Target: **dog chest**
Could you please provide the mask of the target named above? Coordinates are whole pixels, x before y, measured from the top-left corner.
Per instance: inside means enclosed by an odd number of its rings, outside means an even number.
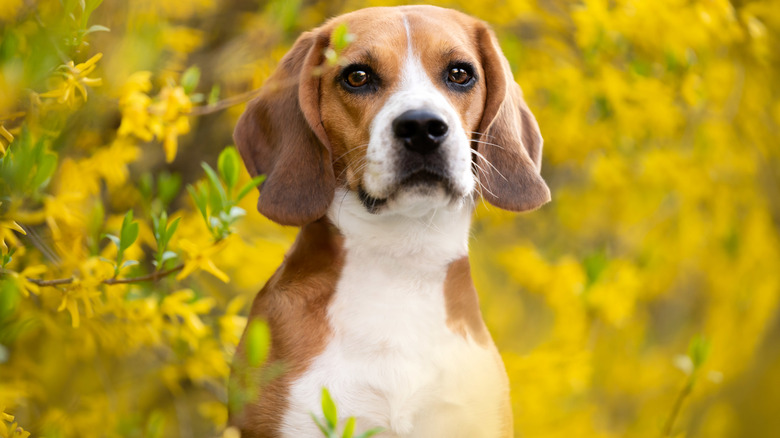
[[[444,288],[446,273],[444,268],[426,267],[408,259],[373,258],[364,254],[349,254],[328,313],[332,334],[324,350],[290,387],[289,410],[283,421],[284,436],[306,436],[316,434],[309,412],[321,415],[320,402],[321,387],[327,387],[338,406],[340,418],[356,417],[359,431],[379,426],[387,430],[383,436],[413,437],[434,436],[465,437],[498,436],[503,420],[501,413],[507,396],[504,371],[494,345],[480,345],[469,337],[453,331],[448,327]]]

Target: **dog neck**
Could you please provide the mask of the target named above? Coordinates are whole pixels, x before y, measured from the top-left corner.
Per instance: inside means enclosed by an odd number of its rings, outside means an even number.
[[[375,214],[368,212],[354,193],[339,188],[327,216],[331,223],[340,231],[344,238],[344,248],[353,260],[380,260],[387,265],[388,272],[444,271],[454,261],[467,256],[469,231],[474,203],[470,200],[454,203],[410,216],[385,212]]]
[[[416,217],[369,213],[352,192],[338,192],[326,218],[305,225],[281,267],[257,297],[251,313],[266,318],[274,338],[268,361],[285,365],[287,371],[283,377],[272,381],[259,403],[249,405],[244,415],[292,436],[312,436],[310,414],[318,405],[321,388],[326,385],[341,409],[365,420],[359,429],[382,425],[398,434],[407,434],[414,428],[415,421],[434,421],[429,430],[440,430],[451,423],[449,416],[441,425],[432,418],[416,418],[415,413],[435,403],[428,395],[439,393],[420,388],[436,388],[440,379],[460,382],[458,375],[483,375],[485,370],[496,370],[467,388],[460,383],[445,387],[453,391],[450,397],[478,407],[491,406],[506,387],[499,359],[480,314],[478,298],[472,282],[467,254],[470,219],[473,209],[470,202],[440,208]],[[392,407],[390,416],[375,414],[388,405]],[[480,394],[490,387],[486,400]],[[373,391],[361,391],[368,384]]]

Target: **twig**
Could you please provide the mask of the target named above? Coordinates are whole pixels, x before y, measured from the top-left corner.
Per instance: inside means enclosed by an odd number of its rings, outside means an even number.
[[[242,103],[251,99],[259,94],[260,89],[256,89],[245,92],[244,93],[221,100],[213,104],[191,108],[193,109],[187,115],[202,115],[211,114],[235,105]]]
[[[693,386],[693,379],[691,376],[683,388],[678,395],[675,401],[671,412],[663,430],[663,436],[668,437],[672,436],[672,431],[677,417],[687,396],[691,393]]]
[[[150,274],[142,276],[129,278],[124,278],[120,279],[114,278],[104,280],[100,283],[107,285],[126,284],[145,282],[150,281],[155,282],[171,274],[179,271],[184,268],[184,264],[181,264],[165,271],[156,271]],[[33,279],[27,278],[27,281],[42,287],[50,286],[51,287],[73,283],[76,279],[73,277],[69,278],[46,280]]]
[[[230,97],[212,104],[203,106],[198,106],[191,109],[186,115],[193,115],[197,116],[215,113],[224,109],[247,101],[259,95],[262,89],[269,88],[275,90],[290,87],[297,86],[298,82],[298,77],[296,77],[274,80],[269,80],[264,83],[262,88],[247,91],[238,95]]]

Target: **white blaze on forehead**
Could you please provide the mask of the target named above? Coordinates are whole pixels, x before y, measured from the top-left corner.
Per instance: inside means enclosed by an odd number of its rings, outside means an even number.
[[[475,183],[471,168],[471,154],[470,141],[462,126],[460,115],[440,89],[435,85],[436,77],[432,78],[423,66],[422,58],[438,57],[439,53],[418,53],[413,46],[411,25],[407,17],[402,16],[406,37],[406,52],[402,56],[402,64],[400,77],[390,96],[370,125],[370,139],[366,154],[367,162],[362,183],[364,190],[374,198],[389,198],[397,188],[397,176],[403,147],[395,136],[392,127],[393,121],[404,112],[411,110],[425,110],[433,112],[442,118],[449,127],[448,135],[440,147],[454,190],[465,196],[473,191]],[[426,208],[435,208],[440,205],[432,198],[427,200]],[[441,197],[442,204],[450,201],[445,197]]]
[[[407,40],[407,56],[411,55],[412,51],[411,36],[411,32],[408,20],[406,16],[407,15],[403,15],[403,21],[405,28]]]

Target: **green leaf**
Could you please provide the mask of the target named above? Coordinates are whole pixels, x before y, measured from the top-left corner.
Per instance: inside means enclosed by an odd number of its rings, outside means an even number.
[[[20,300],[20,296],[16,282],[10,281],[0,280],[0,322],[13,315],[16,311]],[[4,337],[1,330],[0,332],[0,339],[1,341]]]
[[[384,429],[382,428],[377,427],[369,430],[358,436],[353,438],[369,438],[384,431]]]
[[[100,25],[94,25],[90,27],[84,32],[84,36],[85,35],[95,32],[102,31],[106,32],[110,32],[110,28]]]
[[[170,239],[176,231],[178,227],[181,217],[178,217],[169,225],[165,233],[166,239],[166,245],[170,240]]]
[[[203,102],[205,98],[203,94],[201,93],[192,93],[194,94],[190,94],[190,101],[193,103],[199,103]]]
[[[587,286],[594,285],[608,265],[609,261],[604,251],[600,250],[587,256],[583,261],[583,267],[584,265],[587,281]]]
[[[152,261],[152,264],[159,270],[163,269],[166,262],[175,258],[178,257],[178,254],[172,251],[165,251],[165,252],[157,256],[155,260]]]
[[[148,438],[158,438],[162,437],[165,430],[165,423],[166,418],[164,414],[159,410],[154,410],[149,417],[146,424],[144,436]]]
[[[322,388],[322,397],[321,402],[323,413],[330,429],[335,429],[338,421],[337,413],[337,409],[335,404],[332,399],[327,388]]]
[[[103,262],[110,264],[113,266],[115,266],[115,261],[111,260],[101,256],[99,256],[98,259]]]
[[[120,241],[119,237],[116,236],[111,234],[104,234],[103,237],[107,238],[113,242],[116,246],[118,249],[120,246]]]
[[[354,433],[355,425],[355,421],[356,421],[354,417],[350,417],[346,422],[342,436],[342,438],[352,438],[352,437]]]
[[[194,66],[189,68],[182,74],[180,83],[184,89],[185,93],[190,94],[197,86],[200,79],[200,71],[198,67]]]
[[[238,218],[242,217],[246,215],[246,211],[242,208],[237,206],[232,206],[234,207],[231,207],[228,213],[228,219],[231,223],[238,219]]]
[[[174,173],[163,172],[158,176],[157,183],[157,195],[164,206],[168,206],[179,193],[182,183],[182,178],[180,174]]]
[[[211,188],[213,188],[219,196],[218,197],[219,201],[219,205],[213,206],[211,207],[218,207],[214,209],[219,211],[223,210],[228,203],[227,195],[221,182],[215,171],[208,164],[204,162],[202,166],[207,175]]]
[[[265,175],[260,175],[253,178],[245,185],[241,189],[236,197],[236,201],[240,201],[242,199],[254,188],[261,184],[265,179]]]
[[[320,421],[313,413],[310,413],[311,416],[313,420],[325,437],[329,437],[330,436],[330,432]]]
[[[711,348],[710,342],[703,335],[696,335],[690,342],[688,353],[694,366],[694,371],[699,369],[708,358]]]
[[[56,154],[52,153],[45,154],[39,163],[37,171],[32,181],[33,188],[41,188],[46,185],[47,185],[51,177],[56,170],[58,158]]]
[[[122,270],[128,267],[137,265],[140,263],[136,260],[128,260],[121,264],[120,270]]]
[[[271,0],[271,1],[265,3],[267,4],[265,13],[274,18],[274,23],[278,26],[286,33],[293,31],[293,30],[300,21],[302,0]]]
[[[226,183],[228,190],[232,190],[238,181],[240,165],[240,159],[237,150],[233,147],[226,147],[220,154],[218,161],[218,168],[221,178]]]
[[[139,231],[139,227],[137,223],[133,222],[133,211],[129,210],[125,216],[122,225],[120,233],[120,250],[123,251],[129,247],[134,243],[138,236]]]
[[[103,203],[97,200],[90,212],[87,223],[87,241],[91,254],[94,255],[99,252],[99,245],[101,238],[101,232],[103,228],[105,215],[105,209]]]
[[[347,47],[351,43],[355,41],[355,35],[349,33],[347,25],[344,23],[336,27],[331,35],[331,39],[333,46],[334,50],[339,53]]]
[[[152,198],[153,182],[152,174],[148,172],[144,172],[138,180],[137,186],[144,200],[147,201]]]
[[[81,19],[81,28],[85,27],[93,11],[101,4],[103,0],[80,0],[83,12]]]
[[[214,105],[219,101],[219,97],[221,92],[220,86],[218,84],[214,84],[209,94],[207,101],[207,105]]]
[[[208,223],[207,200],[207,195],[200,185],[199,184],[198,188],[188,184],[187,189],[196,206],[200,212],[204,220]]]
[[[152,216],[153,228],[154,236],[158,244],[159,248],[164,241],[165,233],[167,222],[167,211],[162,211],[159,217]]]
[[[265,321],[258,319],[253,319],[249,326],[247,334],[247,356],[248,364],[253,367],[256,367],[262,364],[266,360],[270,344],[270,331]]]

